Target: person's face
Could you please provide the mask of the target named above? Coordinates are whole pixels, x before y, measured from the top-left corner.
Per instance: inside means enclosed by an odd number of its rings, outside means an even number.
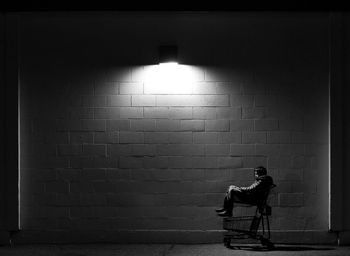
[[[255,178],[258,178],[259,176],[257,171],[255,170],[254,172]]]

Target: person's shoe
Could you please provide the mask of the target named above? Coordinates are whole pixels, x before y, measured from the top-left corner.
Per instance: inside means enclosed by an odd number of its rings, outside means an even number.
[[[232,213],[226,211],[218,213],[218,216],[223,217],[232,217]]]
[[[220,212],[226,211],[225,210],[225,208],[221,208],[219,209],[215,209],[215,211],[219,213]]]

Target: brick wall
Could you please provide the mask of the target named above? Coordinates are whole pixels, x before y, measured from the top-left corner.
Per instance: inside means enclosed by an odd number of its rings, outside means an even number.
[[[215,216],[214,209],[222,204],[225,189],[231,184],[248,185],[253,181],[253,168],[258,165],[265,165],[278,187],[270,201],[273,206],[272,230],[281,232],[285,231],[328,230],[328,115],[327,28],[324,17],[306,18],[292,15],[283,17],[217,15],[133,16],[112,17],[65,16],[61,17],[35,16],[24,17],[22,26],[21,109],[21,218],[23,232],[62,232],[69,235],[55,240],[73,239],[75,232],[90,232],[96,234],[95,241],[112,239],[102,235],[114,232],[142,230],[213,231],[222,229],[221,219]],[[171,73],[160,81],[153,80],[161,75],[160,67],[149,62],[155,58],[158,43],[175,38],[179,45],[180,54],[184,64],[176,75]],[[205,25],[210,27],[205,32],[200,28]],[[179,77],[183,79],[178,84],[173,82]],[[168,27],[175,31],[172,37]]]
[[[0,16],[0,47],[1,51],[0,55],[1,57],[0,66],[0,73],[2,89],[4,92],[5,76],[4,72],[5,68],[5,17],[2,13]],[[5,176],[3,172],[0,172],[1,186],[0,194],[1,206],[2,210],[0,212],[0,228],[3,228],[5,223],[4,224],[5,208]],[[1,170],[5,170],[5,157],[4,159],[5,152],[5,148],[3,145],[0,150],[1,160]],[[2,121],[2,124],[0,130],[0,134],[1,141],[5,141],[5,121]],[[1,102],[2,114],[5,115],[5,93],[2,93],[1,100]],[[0,231],[0,237],[2,236]]]
[[[347,96],[350,92],[347,85],[349,84],[350,78],[349,74],[345,70],[347,70],[349,66],[350,62],[350,57],[349,50],[344,47],[344,54],[342,55],[343,59],[342,60],[344,64],[344,74],[343,79],[344,79],[343,86],[343,97],[342,99],[344,103],[344,109],[345,107],[344,114],[344,144],[345,152],[344,156],[348,156],[349,152],[348,148],[350,144],[349,136],[346,131],[349,130],[349,119],[347,114],[350,109],[349,105],[347,102]],[[348,157],[345,157],[344,169],[342,174],[343,180],[342,186],[346,189],[343,192],[343,207],[344,212],[343,216],[342,223],[344,223],[343,229],[348,231],[346,235],[345,234],[345,239],[341,239],[343,244],[350,244],[350,231],[349,233],[350,226],[350,222],[347,217],[350,212],[350,207],[347,203],[350,197],[350,190],[347,185],[350,178],[348,171],[349,161]],[[344,14],[344,31],[344,43],[343,41],[344,46],[348,44],[350,37],[349,30],[350,22],[350,18],[348,14]]]

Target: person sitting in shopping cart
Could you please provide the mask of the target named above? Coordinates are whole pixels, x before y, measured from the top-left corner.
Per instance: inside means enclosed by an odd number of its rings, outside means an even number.
[[[263,196],[270,188],[273,184],[273,180],[271,176],[267,175],[267,171],[265,167],[259,166],[254,169],[255,181],[253,184],[247,187],[240,187],[233,185],[229,186],[224,201],[223,208],[217,209],[215,210],[219,216],[224,217],[231,217],[234,205],[234,202],[256,205],[261,201]]]

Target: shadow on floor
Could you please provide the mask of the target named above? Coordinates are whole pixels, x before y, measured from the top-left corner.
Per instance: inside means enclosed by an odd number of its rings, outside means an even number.
[[[333,250],[336,248],[326,247],[318,247],[298,246],[289,246],[279,245],[275,245],[274,248],[269,248],[261,246],[252,246],[240,245],[238,246],[230,246],[229,248],[233,250],[237,250],[256,251],[326,251]]]

